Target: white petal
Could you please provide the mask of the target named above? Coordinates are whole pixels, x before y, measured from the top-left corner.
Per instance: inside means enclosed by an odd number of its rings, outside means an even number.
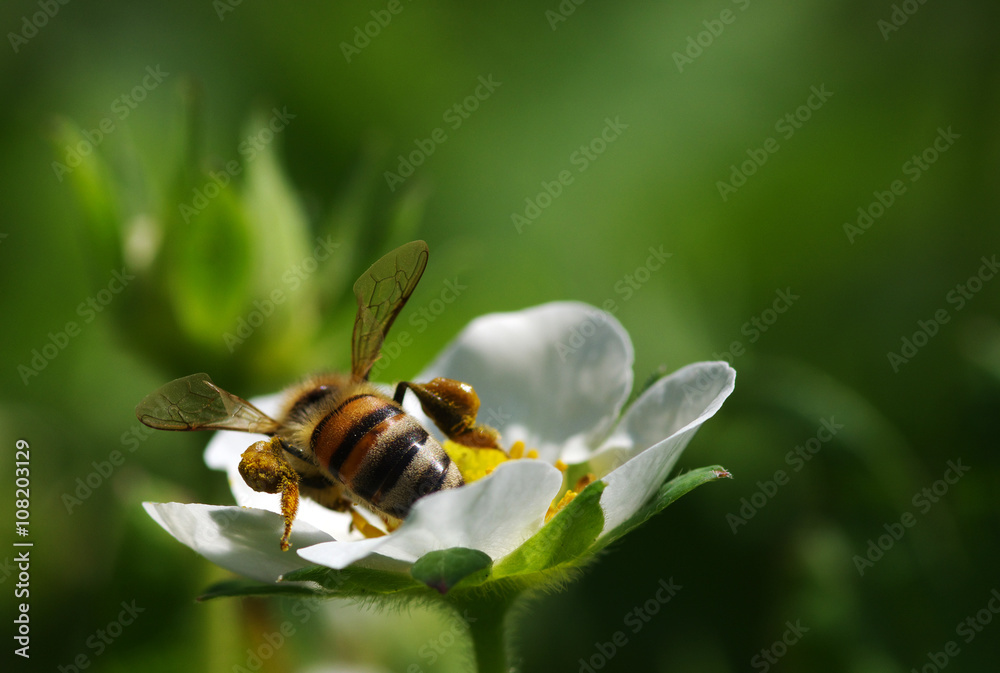
[[[591,448],[607,433],[631,390],[634,353],[628,334],[613,316],[594,307],[575,302],[555,302],[515,312],[490,314],[474,319],[420,376],[422,382],[438,375],[467,382],[473,386],[481,399],[480,422],[499,428],[507,447],[518,439],[538,450],[543,461],[554,462],[558,457],[570,463],[585,459]],[[423,419],[412,399],[405,408]]]
[[[309,565],[292,551],[281,552],[279,543],[283,530],[283,522],[280,516],[263,510],[195,504],[145,502],[143,506],[153,519],[179,541],[214,563],[235,573],[264,582],[275,582],[281,575]],[[296,521],[290,540],[293,549],[328,542],[333,538],[304,522]]]
[[[683,450],[700,426],[715,414],[734,389],[736,372],[724,362],[707,362],[690,365],[657,382],[638,399],[592,463],[599,474],[609,470],[602,480],[608,485],[602,494],[601,503],[605,516],[604,534],[626,520],[648,501],[665,480]],[[665,438],[649,445],[657,437]]]
[[[591,457],[591,467],[596,469],[598,475],[604,474],[650,447],[677,432],[706,413],[711,417],[733,389],[735,372],[724,362],[703,362],[689,365],[658,380],[640,395],[627,410],[613,431]],[[720,399],[718,394],[727,384],[731,387]]]
[[[518,547],[542,526],[547,509],[561,487],[562,474],[551,465],[539,460],[517,460],[502,464],[489,476],[460,488],[435,493],[418,501],[400,528],[388,536],[355,542],[332,542],[302,549],[298,553],[306,560],[332,568],[343,568],[373,553],[410,563],[431,551],[456,547],[466,547],[483,551],[495,560],[502,558]]]

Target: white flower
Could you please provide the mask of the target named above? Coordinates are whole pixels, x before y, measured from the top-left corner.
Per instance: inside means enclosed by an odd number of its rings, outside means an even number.
[[[239,507],[169,503],[144,505],[156,521],[179,540],[218,565],[268,583],[297,568],[314,564],[340,570],[353,564],[404,572],[425,553],[459,546],[483,551],[495,562],[505,558],[546,525],[546,512],[563,487],[564,474],[554,466],[557,459],[571,465],[589,460],[588,469],[607,485],[599,498],[604,521],[598,541],[639,511],[663,486],[683,449],[703,422],[715,414],[734,388],[735,371],[722,361],[692,364],[656,381],[621,414],[633,384],[633,348],[626,332],[614,317],[587,304],[556,302],[516,312],[485,315],[471,322],[416,381],[442,376],[471,383],[482,401],[478,421],[499,428],[505,447],[519,440],[539,452],[539,459],[513,460],[502,464],[489,475],[460,488],[434,493],[419,500],[401,526],[388,536],[366,539],[348,530],[350,518],[304,499],[293,527],[291,553],[277,548],[282,529],[278,496],[253,492],[236,472],[241,453],[258,437],[234,432],[217,432],[205,452],[208,466],[226,471]],[[424,416],[412,395],[404,405],[433,433],[441,434]],[[252,400],[265,413],[277,412],[278,395]]]

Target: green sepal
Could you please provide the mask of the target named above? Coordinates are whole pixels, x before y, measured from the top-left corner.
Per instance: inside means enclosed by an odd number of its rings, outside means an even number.
[[[573,563],[586,552],[604,527],[604,515],[600,505],[600,499],[606,484],[600,480],[589,485],[547,523],[533,536],[494,567],[493,578],[544,571],[566,563]]]
[[[379,595],[395,594],[414,589],[424,589],[423,585],[406,573],[356,566],[352,566],[339,570],[318,566],[311,566],[283,575],[282,582],[313,582],[322,587],[324,595],[331,597],[354,598],[363,598]]]
[[[482,551],[460,547],[429,552],[416,561],[411,568],[411,574],[416,579],[444,595],[463,580],[469,579],[469,584],[478,584],[486,579],[492,564],[492,559]]]
[[[700,485],[723,478],[731,478],[731,474],[719,465],[696,469],[685,473],[665,483],[653,497],[631,517],[601,538],[594,550],[597,551],[614,542],[644,523],[649,519],[660,512],[679,498]]]
[[[227,580],[213,585],[207,588],[204,593],[196,598],[200,602],[220,598],[243,597],[268,597],[272,596],[287,597],[313,597],[321,595],[323,592],[311,586],[298,584],[266,584],[243,580]]]

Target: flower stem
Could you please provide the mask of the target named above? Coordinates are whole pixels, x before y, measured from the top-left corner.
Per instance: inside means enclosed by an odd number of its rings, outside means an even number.
[[[473,647],[477,673],[514,673],[518,669],[511,664],[512,658],[507,635],[509,609],[517,599],[519,594],[515,593],[506,595],[485,595],[481,594],[458,597],[449,596],[449,602],[467,624]]]

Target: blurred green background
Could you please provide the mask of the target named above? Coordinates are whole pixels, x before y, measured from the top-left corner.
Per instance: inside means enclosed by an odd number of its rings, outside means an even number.
[[[413,376],[473,316],[565,298],[612,305],[635,343],[637,384],[657,368],[726,356],[739,372],[736,392],[682,456],[682,468],[722,463],[736,478],[694,492],[629,538],[561,593],[541,598],[519,617],[517,637],[525,671],[934,670],[958,661],[962,670],[990,670],[997,654],[998,556],[996,413],[1000,399],[1000,283],[989,270],[1000,250],[998,8],[988,2],[617,3],[507,2],[498,7],[427,1],[360,4],[216,2],[58,4],[17,0],[0,7],[6,42],[0,57],[0,315],[4,316],[0,418],[7,458],[0,462],[6,540],[13,542],[15,440],[31,444],[31,660],[10,656],[20,670],[175,671],[228,671],[249,666],[268,635],[290,620],[300,634],[266,660],[263,670],[307,670],[325,662],[390,671],[462,671],[462,647],[442,638],[448,625],[425,611],[373,614],[348,605],[324,606],[321,619],[274,601],[193,602],[205,585],[228,576],[159,530],[140,508],[143,500],[230,503],[226,480],[201,462],[206,436],[143,432],[132,411],[143,395],[174,377],[202,370],[244,397],[272,391],[310,370],[348,366],[352,280],[374,259],[405,240],[424,237],[432,249],[428,272],[403,315],[415,342],[386,363],[384,381]],[[684,588],[636,631],[634,615],[669,578]],[[228,339],[277,288],[286,298],[240,344]],[[11,597],[18,577],[12,547],[1,553],[0,589]],[[438,301],[449,280],[465,287],[451,304]],[[145,610],[119,630],[123,602]],[[649,248],[672,255],[656,270]],[[4,599],[8,633],[17,601]],[[317,239],[333,251],[320,261]],[[948,461],[970,468],[958,478]]]

